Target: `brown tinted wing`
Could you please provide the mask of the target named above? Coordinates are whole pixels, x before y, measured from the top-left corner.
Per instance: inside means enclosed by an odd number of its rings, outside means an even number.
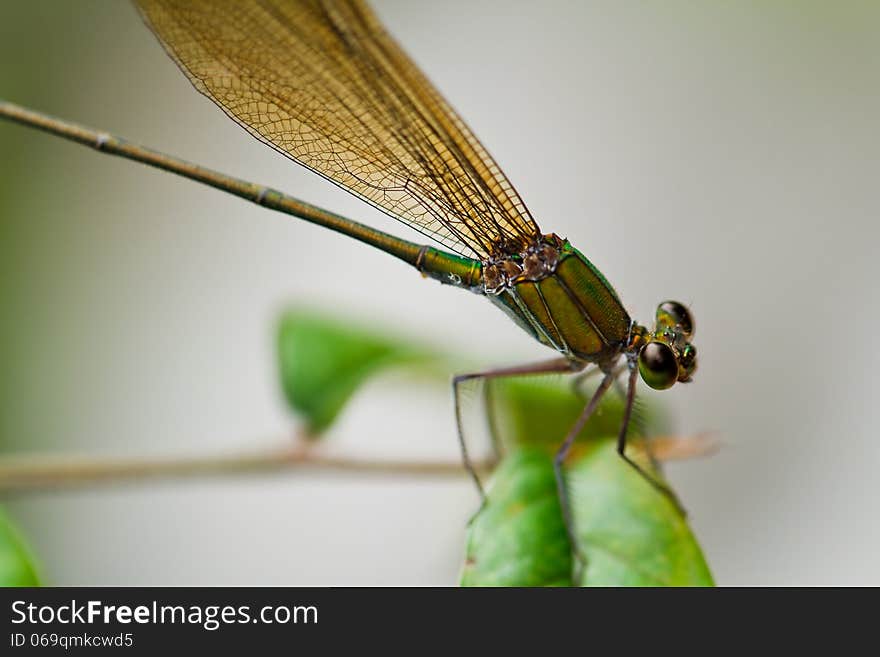
[[[360,2],[272,0],[137,0],[148,24],[198,90],[207,95],[253,136],[460,254],[484,257],[520,250],[541,233],[509,181],[459,117],[380,24],[370,9]]]

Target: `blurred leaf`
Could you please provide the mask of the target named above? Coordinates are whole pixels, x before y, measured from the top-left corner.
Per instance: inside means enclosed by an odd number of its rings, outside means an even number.
[[[10,519],[4,511],[0,510],[0,586],[5,587],[39,586],[39,581],[34,560],[27,549],[19,532],[11,523]]]
[[[369,377],[382,369],[403,364],[424,364],[437,359],[437,355],[392,336],[353,326],[351,322],[333,319],[318,313],[302,310],[292,310],[282,317],[278,339],[281,381],[286,400],[292,409],[304,418],[307,430],[313,434],[318,434],[329,427],[352,395]]]
[[[586,402],[563,385],[520,380],[507,382],[500,388],[495,411],[503,414],[512,433],[514,447],[493,476],[488,502],[470,527],[461,584],[467,586],[570,586],[573,560],[561,513],[552,463],[553,454]],[[712,585],[712,577],[693,534],[672,503],[617,455],[615,438],[623,407],[619,397],[612,392],[602,401],[601,412],[588,422],[568,460],[567,479],[578,540],[587,560],[580,584],[591,586]],[[641,405],[642,423],[663,424],[656,410]],[[632,441],[627,453],[634,457],[642,453],[639,441]]]
[[[506,442],[518,445],[541,445],[554,450],[558,448],[570,428],[581,413],[595,386],[586,386],[581,394],[575,394],[571,387],[570,378],[556,377],[530,377],[494,381],[495,391],[493,396],[496,400],[493,410],[501,425],[501,430]],[[578,440],[616,435],[622,422],[623,404],[622,397],[612,388],[603,398],[597,410],[586,424]],[[669,432],[669,421],[661,407],[648,401],[645,397],[639,396],[633,414],[629,435],[638,436],[645,431],[638,430],[650,427],[652,436]]]

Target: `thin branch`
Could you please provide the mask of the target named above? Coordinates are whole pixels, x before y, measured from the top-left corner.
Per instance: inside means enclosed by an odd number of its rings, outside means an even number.
[[[99,484],[142,482],[169,479],[270,473],[305,468],[314,471],[354,472],[380,475],[449,477],[465,475],[460,461],[426,461],[390,460],[344,457],[320,454],[307,445],[287,448],[203,457],[119,458],[82,458],[72,457],[3,459],[0,463],[0,494],[40,490],[53,490]],[[480,463],[477,467],[486,471],[492,464]]]
[[[0,495],[41,491],[50,491],[103,484],[142,483],[149,481],[271,473],[306,468],[310,471],[329,471],[394,476],[433,477],[456,477],[466,475],[461,461],[390,460],[336,456],[321,453],[306,441],[300,441],[298,445],[284,448],[202,457],[161,457],[155,458],[35,457],[7,458],[0,460]],[[710,455],[717,451],[718,443],[710,436],[703,434],[689,437],[657,437],[652,440],[655,455],[661,460],[676,460]],[[494,461],[475,462],[475,467],[483,473],[494,467]]]

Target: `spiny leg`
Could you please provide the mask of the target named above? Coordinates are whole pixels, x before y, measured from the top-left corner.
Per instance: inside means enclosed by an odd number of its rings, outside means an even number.
[[[460,388],[461,384],[466,381],[483,379],[488,381],[495,379],[531,375],[536,375],[571,372],[580,366],[565,358],[558,358],[547,361],[505,368],[500,368],[479,372],[457,375],[453,379],[454,408],[459,441],[464,467],[475,483],[481,497],[482,507],[486,501],[486,495],[478,475],[468,454],[463,425],[461,409]]]
[[[627,433],[633,409],[638,372],[637,362],[635,358],[628,357],[627,364],[629,370],[623,419],[617,441],[617,453],[647,481],[670,500],[682,516],[686,515],[686,512],[677,496],[669,486],[645,470],[625,453]]]
[[[662,464],[656,456],[652,439],[647,430],[644,419],[638,411],[638,398],[634,397],[631,403],[633,415],[628,421],[632,424],[635,423],[638,434],[642,440],[646,454],[648,458],[653,471],[662,473]],[[615,390],[623,400],[626,406],[630,403],[628,400],[628,393],[629,385],[623,384],[619,378],[615,382]],[[623,365],[619,370],[622,371]]]
[[[617,375],[616,368],[606,372],[601,382],[575,423],[569,431],[554,457],[554,470],[561,509],[566,530],[571,547],[580,565],[579,569],[585,565],[586,559],[581,551],[575,534],[568,493],[563,470],[563,464],[568,455],[575,440],[582,430],[586,422],[593,413],[604,395],[612,384]]]
[[[639,434],[643,439],[646,452],[652,467],[655,471],[661,471],[662,465],[655,454],[652,442],[637,414],[632,419],[637,422],[638,426]],[[576,395],[581,396],[581,387],[585,381],[601,371],[599,368],[592,368],[572,378],[572,390]],[[627,403],[627,386],[621,382],[619,376],[627,366],[626,364],[620,364],[613,370],[615,392]]]

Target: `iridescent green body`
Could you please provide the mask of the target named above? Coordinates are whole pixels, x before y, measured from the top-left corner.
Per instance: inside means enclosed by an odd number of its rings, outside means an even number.
[[[427,246],[419,247],[384,234],[377,240],[375,231],[367,235],[362,226],[356,225],[344,231],[413,265],[427,277],[486,296],[528,334],[568,359],[574,372],[593,362],[604,372],[610,372],[621,355],[637,358],[643,379],[654,389],[665,389],[677,382],[690,382],[696,367],[696,349],[689,341],[693,333],[693,320],[685,307],[675,301],[665,301],[657,307],[654,330],[633,322],[612,286],[597,268],[577,248],[554,234],[542,235],[522,253],[501,256],[481,261],[459,256]]]
[[[501,308],[525,330],[540,342],[575,360],[604,364],[616,358],[627,345],[632,321],[611,285],[592,263],[566,241],[560,250],[558,260],[553,271],[540,280],[522,280],[514,282],[494,294],[489,295],[490,300]]]
[[[485,262],[460,257],[429,247],[422,247],[414,264],[426,276],[485,295],[536,340],[574,361],[596,363],[604,367],[614,362],[628,345],[632,337],[633,323],[612,286],[592,263],[566,240],[547,235],[528,252]]]

